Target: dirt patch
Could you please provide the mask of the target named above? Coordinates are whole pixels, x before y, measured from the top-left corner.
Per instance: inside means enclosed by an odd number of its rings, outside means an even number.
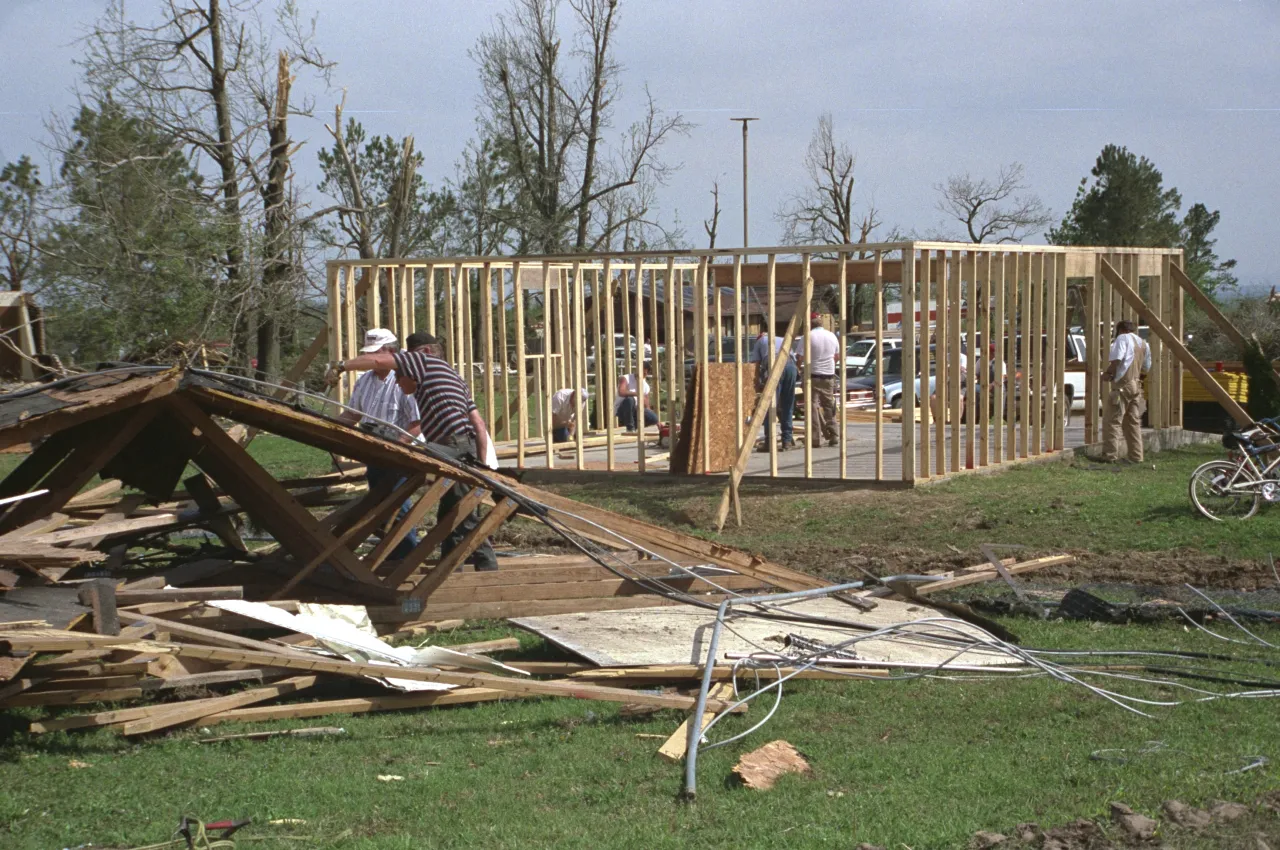
[[[1075,562],[1029,574],[1031,580],[1075,585],[1091,583],[1167,586],[1188,583],[1199,588],[1226,589],[1245,591],[1276,588],[1276,581],[1267,562],[1247,559],[1229,559],[1221,555],[1184,550],[1100,554],[1083,550],[1066,550],[1077,558]],[[838,581],[853,581],[867,577],[864,570],[878,576],[951,570],[978,565],[986,560],[979,551],[932,551],[916,547],[867,544],[850,549],[798,541],[785,552],[774,554],[774,559],[787,566]],[[1025,550],[1018,553],[1020,559],[1060,553]]]
[[[1159,818],[1145,816],[1120,803],[1112,803],[1110,822],[1081,819],[1044,831],[1035,823],[1020,824],[1006,835],[984,831],[977,832],[968,843],[970,848],[1009,850],[1036,848],[1040,850],[1120,850],[1124,848],[1198,848],[1202,850],[1238,850],[1273,850],[1280,847],[1280,819],[1272,805],[1280,792],[1267,792],[1252,805],[1220,802],[1203,811],[1191,808],[1175,800],[1165,802]],[[1186,812],[1194,812],[1201,816],[1188,823]]]

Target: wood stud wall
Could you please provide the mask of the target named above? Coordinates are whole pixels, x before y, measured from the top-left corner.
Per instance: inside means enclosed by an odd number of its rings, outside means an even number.
[[[803,477],[927,479],[1061,451],[1066,443],[1066,373],[1084,373],[1083,425],[1087,444],[1101,440],[1104,386],[1101,381],[1115,322],[1134,313],[1102,278],[1100,260],[1105,259],[1176,334],[1182,334],[1183,294],[1169,270],[1182,264],[1181,252],[1156,249],[1078,249],[1043,246],[919,243],[750,249],[766,262],[749,263],[746,250],[693,251],[681,256],[658,252],[527,259],[492,257],[330,262],[326,272],[329,320],[325,333],[330,352],[354,357],[365,328],[379,323],[403,337],[420,327],[442,337],[444,351],[474,392],[496,441],[512,445],[516,466],[558,466],[588,469],[587,450],[603,444],[606,468],[664,475],[667,467],[617,426],[613,411],[620,377],[636,373],[651,386],[651,407],[673,432],[683,414],[686,357],[699,366],[724,359],[721,337],[733,337],[737,363],[748,359],[758,326],[780,327],[779,294],[794,290],[811,271],[837,291],[836,328],[847,327],[851,283],[871,284],[877,399],[883,399],[883,340],[901,336],[903,372],[930,377],[902,383],[903,406],[917,415],[903,417],[898,440],[884,428],[900,416],[877,405],[855,419],[874,425],[871,466],[850,470],[863,446],[848,435],[855,416],[841,404],[838,461],[815,455],[812,376],[807,366],[801,371],[796,425],[803,437]],[[1152,334],[1153,367],[1147,390],[1152,427],[1181,426],[1181,362]],[[559,388],[586,387],[591,403],[579,399],[578,428],[571,442],[551,451],[553,395]],[[732,416],[737,444],[760,438],[760,427],[745,421],[746,369],[731,410],[701,410],[702,417]],[[886,307],[895,299],[922,317],[921,324],[886,325]],[[1083,325],[1087,360],[1068,364],[1067,329]],[[618,364],[612,356],[615,331],[635,336],[635,353],[624,343]],[[806,319],[798,346],[810,351],[809,303],[799,303]],[[776,441],[769,440],[768,475],[781,471]],[[886,475],[885,457],[901,451],[900,473]],[[528,314],[531,295],[542,302],[540,329]],[[349,398],[354,374],[337,387],[339,401]],[[842,356],[837,364],[840,387],[849,376]],[[653,357],[638,356],[650,338]],[[701,457],[710,458],[704,429]],[[733,310],[721,304],[732,292]]]

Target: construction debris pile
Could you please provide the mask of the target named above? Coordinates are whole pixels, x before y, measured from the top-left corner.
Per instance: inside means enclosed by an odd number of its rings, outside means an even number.
[[[296,398],[287,403],[247,380],[201,370],[131,367],[72,377],[0,397],[0,450],[28,453],[0,485],[0,707],[39,708],[32,733],[107,727],[129,736],[234,721],[313,717],[539,697],[568,697],[621,703],[633,711],[676,708],[693,714],[659,749],[666,758],[686,760],[686,794],[694,794],[697,748],[737,741],[768,722],[792,678],[887,679],[930,676],[1050,675],[1138,713],[1179,700],[1154,701],[1117,691],[1116,678],[1180,689],[1189,699],[1280,694],[1269,678],[1241,691],[1230,678],[1216,691],[1174,680],[1167,668],[1069,666],[1070,657],[1019,648],[1015,635],[963,605],[934,598],[941,591],[1001,579],[1021,595],[1015,576],[1072,560],[1069,555],[1003,561],[986,547],[987,562],[968,569],[838,586],[737,550],[527,487],[513,478],[342,425]],[[404,470],[404,483],[368,488],[358,467],[307,479],[277,481],[244,447],[259,428],[363,464]],[[434,632],[486,619],[507,619],[582,660],[560,662],[488,657],[520,646],[512,638],[448,647],[425,645]],[[556,554],[501,551],[497,572],[461,572],[470,552],[505,522],[540,522],[564,544]],[[761,696],[774,696],[773,708],[745,730],[704,746],[702,735]],[[477,527],[443,557],[438,546],[477,507],[487,508]],[[432,515],[436,521],[404,558],[391,559],[390,551]],[[455,482],[471,490],[449,513],[434,510]]]

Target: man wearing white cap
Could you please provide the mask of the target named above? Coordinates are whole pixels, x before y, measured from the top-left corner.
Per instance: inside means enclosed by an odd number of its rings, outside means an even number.
[[[552,412],[553,442],[561,443],[570,441],[573,437],[576,429],[576,424],[578,404],[585,401],[588,397],[587,390],[568,388],[559,390],[553,394],[551,405]]]
[[[349,424],[358,424],[362,429],[389,439],[396,439],[407,442],[409,438],[381,423],[389,422],[416,438],[420,431],[420,413],[415,397],[402,391],[398,384],[395,371],[388,368],[375,368],[366,372],[357,379],[347,409],[338,417]],[[398,348],[398,341],[395,335],[385,328],[373,328],[366,333],[364,344],[360,350],[362,354],[386,353],[393,354]],[[368,464],[366,474],[370,490],[376,489],[390,480],[392,490],[407,478],[399,469],[376,467]],[[388,556],[392,559],[403,559],[417,544],[417,536],[411,531]],[[411,506],[407,499],[398,511],[398,519],[407,514]]]

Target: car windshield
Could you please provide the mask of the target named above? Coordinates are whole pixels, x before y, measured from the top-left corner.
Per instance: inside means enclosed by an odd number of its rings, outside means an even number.
[[[883,372],[886,376],[893,375],[900,375],[902,370],[902,353],[900,348],[883,353]],[[871,376],[875,374],[876,364],[875,358],[871,358],[857,369],[856,376]]]
[[[847,352],[849,356],[861,357],[867,355],[874,347],[874,340],[851,340],[848,346]]]

